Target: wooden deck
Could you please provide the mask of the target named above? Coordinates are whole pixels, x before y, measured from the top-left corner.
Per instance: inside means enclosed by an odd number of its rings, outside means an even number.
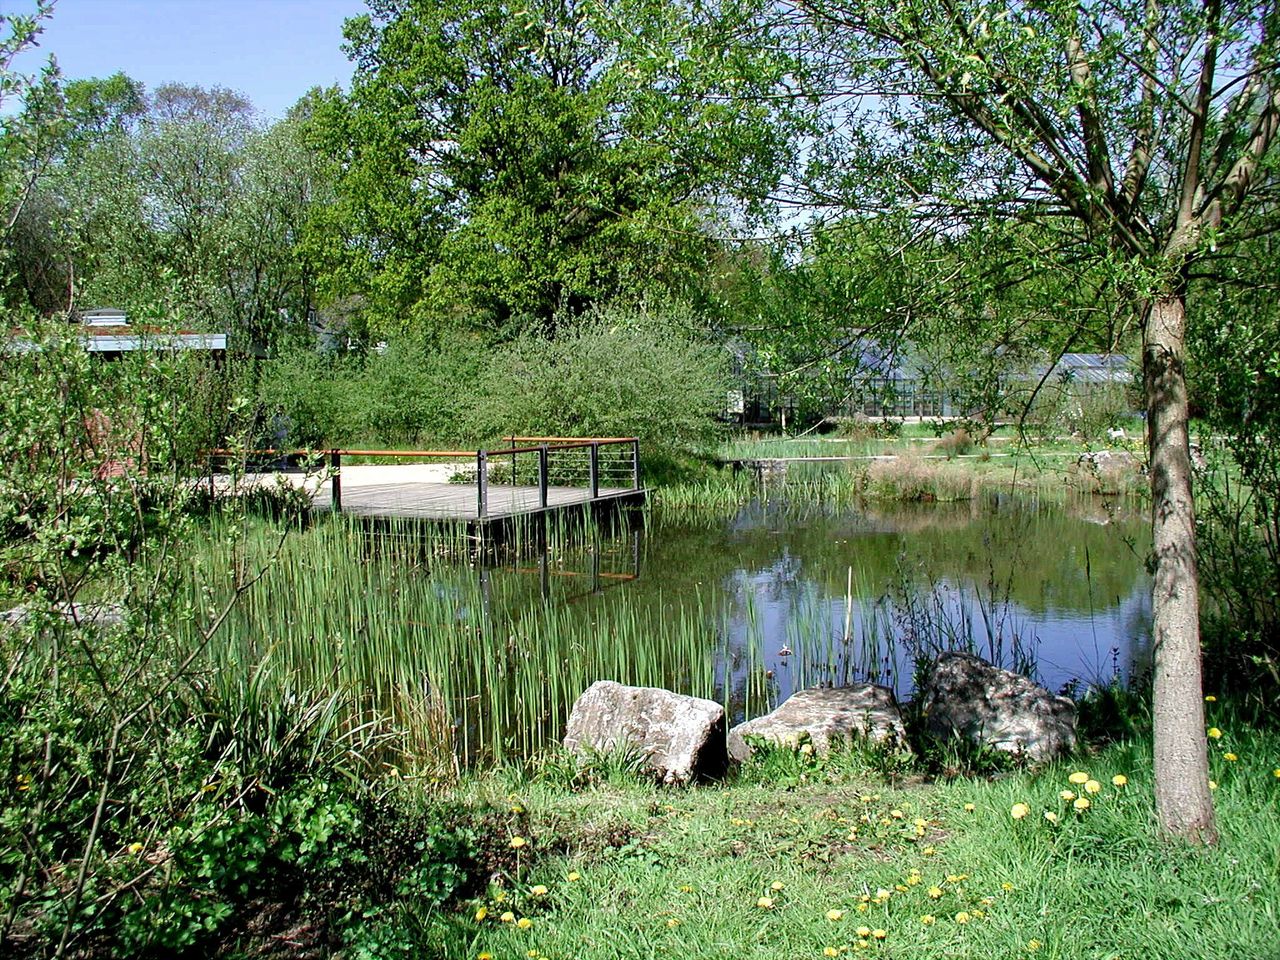
[[[547,490],[547,506],[542,507],[538,487],[491,484],[487,490],[487,512],[482,518],[479,513],[477,484],[411,482],[342,487],[341,513],[367,517],[465,521],[484,524],[507,521],[592,504],[614,508],[644,502],[644,489],[618,488],[600,488],[598,496],[593,499],[586,488],[549,486]],[[331,481],[321,486],[315,497],[317,507],[330,506],[332,498]]]

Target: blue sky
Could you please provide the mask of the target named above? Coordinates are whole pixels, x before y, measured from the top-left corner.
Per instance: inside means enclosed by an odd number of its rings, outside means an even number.
[[[340,49],[342,21],[365,10],[363,0],[57,0],[35,56],[27,55],[15,66],[27,72],[36,69],[42,59],[52,52],[67,79],[108,76],[120,69],[150,89],[169,81],[208,86],[220,85],[246,94],[266,119],[280,117],[312,86],[348,82],[352,67]],[[0,0],[0,13],[30,13],[35,4],[29,0]]]

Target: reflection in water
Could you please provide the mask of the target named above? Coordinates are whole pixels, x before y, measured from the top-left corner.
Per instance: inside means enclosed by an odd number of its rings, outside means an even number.
[[[544,573],[538,593],[553,604],[574,603],[585,617],[596,616],[612,601],[599,592],[600,578],[625,570],[626,601],[662,620],[663,611],[696,604],[712,612],[705,655],[713,660],[717,693],[737,718],[769,709],[803,687],[871,680],[893,686],[901,696],[909,696],[916,658],[960,648],[1033,676],[1053,690],[1126,679],[1146,662],[1150,625],[1150,588],[1142,564],[1145,527],[1138,517],[1112,515],[1095,502],[1045,505],[1005,497],[956,505],[903,505],[837,514],[754,502],[716,527],[655,526],[551,559],[562,576],[587,563],[593,588],[550,583]],[[523,603],[518,590],[509,597],[516,606]],[[507,572],[534,572],[528,564]]]
[[[233,680],[266,661],[283,697],[292,690],[350,693],[359,706],[353,724],[372,714],[392,717],[413,733],[415,748],[475,759],[528,755],[557,741],[574,700],[596,679],[655,686],[721,700],[734,720],[766,712],[797,688],[874,679],[909,695],[916,661],[946,649],[966,649],[1035,675],[1051,689],[1127,676],[1145,663],[1150,631],[1149,583],[1144,572],[1145,528],[1139,517],[1112,516],[1092,502],[1050,505],[1004,497],[979,502],[836,511],[754,503],[726,517],[689,525],[658,522],[575,546],[556,545],[518,560],[480,568],[456,558],[461,540],[405,523],[378,529],[339,517],[281,539],[275,529],[263,529],[257,547],[271,561],[259,585],[236,604],[209,655],[213,675]],[[197,568],[217,596],[231,588],[221,575],[235,566],[228,537],[212,537]],[[193,582],[193,602],[205,602],[201,582]]]

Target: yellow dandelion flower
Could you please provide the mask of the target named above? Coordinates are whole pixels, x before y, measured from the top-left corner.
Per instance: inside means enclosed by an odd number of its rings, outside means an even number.
[[[514,913],[510,911],[506,911],[500,915],[500,921],[504,923],[511,923],[515,921],[515,917]]]
[[[526,930],[533,926],[533,921],[527,917],[522,917],[517,921],[516,925],[519,929]]]
[[[475,913],[475,919],[477,922],[481,922],[487,917],[488,913],[487,907],[481,906]]]
[[[884,888],[877,888],[876,899],[886,900],[890,898],[893,892]]]
[[[524,809],[521,805],[515,804],[510,807],[511,813],[518,815],[524,813]]]
[[[970,802],[964,804],[963,808],[965,812],[975,812],[976,808],[975,804]]]
[[[979,902],[985,906],[990,906],[994,904],[994,898],[989,896],[981,898]]]
[[[1218,783],[1212,779],[1208,781],[1209,789],[1212,790],[1216,790],[1218,787]]]
[[[894,809],[889,812],[889,816],[894,819],[903,819],[905,815],[903,811],[899,809]]]
[[[773,909],[774,905],[774,899],[767,896],[761,896],[757,901],[757,907],[766,910]]]
[[[936,918],[930,914],[925,914],[920,917],[920,922],[926,926],[934,924],[936,922]]]
[[[1225,752],[1223,755],[1223,759],[1230,762],[1234,762],[1238,760],[1238,756],[1232,752]]]
[[[544,896],[548,893],[548,889],[545,885],[539,884],[531,887],[531,892],[533,896],[538,897]]]
[[[827,911],[825,915],[828,921],[835,922],[842,920],[845,914],[845,911],[833,908]]]
[[[1097,794],[1102,789],[1102,785],[1097,781],[1091,779],[1084,784],[1085,791],[1090,794]]]
[[[1280,768],[1277,768],[1273,769],[1273,774],[1276,778],[1280,778]]]
[[[870,945],[869,941],[864,939],[865,940],[858,940],[855,944],[855,948],[858,950],[867,950]]]
[[[1052,824],[1056,824],[1059,819],[1058,814],[1052,811],[1045,811],[1043,815],[1046,820]]]
[[[866,939],[871,936],[872,932],[871,928],[864,926],[859,926],[855,931],[858,937]]]
[[[493,960],[492,954],[486,951],[478,954],[476,960]]]
[[[894,888],[895,892],[902,893],[906,893],[909,889],[907,885],[903,884],[896,884]]]
[[[775,881],[770,884],[770,889],[775,892],[778,892],[785,888],[785,884],[780,881]]]
[[[985,915],[984,911],[979,909],[975,909],[971,911],[974,919],[982,919]]]
[[[496,902],[501,903],[505,902],[507,899],[507,895],[505,891],[499,891],[494,898]]]
[[[673,917],[666,921],[666,926],[669,928],[674,928],[680,925],[681,921],[678,919]]]
[[[859,912],[867,912],[869,909],[869,903],[858,903],[855,909]]]
[[[1030,811],[1030,807],[1025,803],[1015,803],[1010,810],[1010,816],[1016,820],[1020,820],[1026,817]]]
[[[510,847],[517,850],[527,845],[527,842],[522,836],[513,836],[509,843]]]
[[[145,846],[139,842],[133,842],[128,845],[127,850],[129,854],[135,855],[141,853]]]
[[[905,878],[907,885],[912,886],[919,885],[922,881],[921,875],[914,873]]]
[[[1087,782],[1090,778],[1088,772],[1076,771],[1069,775],[1068,779],[1071,784],[1081,785]]]
[[[871,900],[871,896],[868,894],[861,894],[858,898],[860,902],[865,903],[869,902]]]
[[[927,891],[928,896],[933,899],[938,899],[942,897],[944,892],[939,886],[930,886]]]
[[[1122,774],[1117,774],[1111,778],[1112,784],[1117,787],[1123,787],[1127,785],[1128,781],[1126,776]]]
[[[1217,699],[1215,695],[1210,694],[1204,697],[1204,701],[1208,703],[1214,703]]]
[[[921,852],[923,856],[932,856],[936,854],[936,848],[932,846],[925,846]]]
[[[679,891],[683,893],[689,893],[693,892],[693,887],[689,885],[683,885],[679,887]]]
[[[1222,736],[1222,731],[1216,727],[1210,727],[1207,732],[1208,737],[1212,739],[1220,739]]]
[[[580,878],[580,874],[576,871],[572,871],[567,875],[566,880],[569,882],[577,882]]]
[[[539,951],[535,949],[529,949],[526,953],[527,958],[537,958],[539,954]]]
[[[1060,798],[1065,802],[1072,802],[1076,797],[1075,792],[1068,790],[1064,790],[1060,792]]]
[[[962,873],[960,874],[949,874],[946,878],[947,882],[952,883],[958,883],[962,882],[968,878],[968,874]]]
[[[810,743],[806,743],[801,746],[799,752],[805,756],[811,756],[814,751],[813,745]]]
[[[887,937],[887,931],[881,928],[877,928],[872,931],[872,939],[882,940]]]
[[[1036,939],[1028,940],[1027,947],[1028,951],[1033,952],[1037,951],[1043,946],[1042,942]]]
[[[962,911],[956,914],[954,918],[956,923],[961,924],[966,924],[971,920],[971,916],[968,912]]]
[[[840,952],[836,947],[828,946],[823,948],[823,955],[827,957],[838,957]]]
[[[1088,809],[1091,804],[1087,797],[1079,797],[1072,803],[1075,810],[1082,811]]]

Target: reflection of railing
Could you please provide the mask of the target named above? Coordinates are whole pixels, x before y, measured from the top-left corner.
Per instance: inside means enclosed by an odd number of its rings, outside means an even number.
[[[313,462],[327,460],[331,471],[331,500],[334,511],[342,510],[341,466],[343,457],[467,461],[474,462],[476,475],[476,518],[484,519],[490,516],[491,488],[496,482],[506,488],[502,512],[510,514],[535,509],[545,510],[552,505],[552,490],[558,488],[568,495],[557,497],[559,504],[583,501],[572,492],[583,489],[589,502],[603,496],[640,490],[639,440],[634,437],[573,438],[557,437],[507,437],[510,448],[467,450],[295,450],[261,449],[249,451],[209,450],[211,482],[214,458],[240,455],[308,458]]]

